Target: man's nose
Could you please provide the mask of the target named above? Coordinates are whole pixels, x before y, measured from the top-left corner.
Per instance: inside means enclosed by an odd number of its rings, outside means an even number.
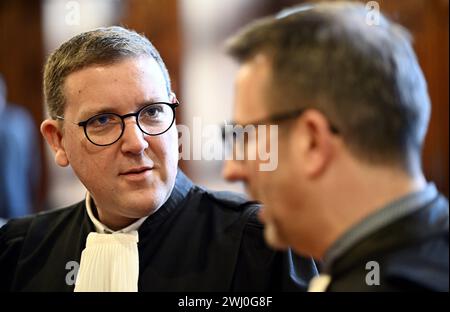
[[[239,181],[244,181],[245,183],[246,178],[245,169],[242,164],[242,162],[234,160],[226,160],[224,164],[224,166],[222,172],[223,177],[228,181],[232,182]]]
[[[131,118],[125,121],[125,127],[123,135],[121,139],[122,143],[121,147],[123,152],[126,153],[137,154],[141,154],[149,145],[149,144],[145,137],[147,135],[141,131],[137,124],[135,119]]]

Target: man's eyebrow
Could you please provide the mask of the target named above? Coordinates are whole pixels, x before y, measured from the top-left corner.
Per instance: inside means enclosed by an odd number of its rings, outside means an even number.
[[[106,107],[98,108],[88,109],[80,113],[80,119],[83,120],[87,119],[96,115],[106,113],[117,113],[117,111],[115,107],[111,106],[104,106]]]
[[[87,109],[87,110],[80,113],[80,118],[81,120],[85,120],[94,116],[105,113],[115,113],[121,115],[118,111],[116,106],[105,106],[101,108],[99,108]],[[143,107],[154,103],[164,102],[169,103],[169,101],[160,100],[158,99],[154,99],[156,100],[146,101],[142,102],[138,104],[136,104],[132,112],[136,112],[137,111]],[[131,112],[126,112],[129,113]]]

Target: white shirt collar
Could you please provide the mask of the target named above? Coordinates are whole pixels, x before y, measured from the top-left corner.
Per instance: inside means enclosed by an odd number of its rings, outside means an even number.
[[[91,204],[91,197],[89,192],[87,192],[85,201],[87,213],[90,219],[94,225],[97,233],[104,234],[104,233],[108,234],[115,233],[128,233],[132,231],[137,231],[142,224],[147,218],[148,216],[139,219],[125,228],[116,231],[112,230],[105,225],[100,222],[94,215],[92,211]]]

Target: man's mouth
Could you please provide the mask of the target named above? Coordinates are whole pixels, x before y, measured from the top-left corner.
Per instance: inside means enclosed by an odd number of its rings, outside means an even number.
[[[129,180],[137,181],[140,180],[144,179],[151,174],[151,172],[153,168],[148,166],[143,166],[141,167],[137,167],[131,168],[119,174],[121,176]]]

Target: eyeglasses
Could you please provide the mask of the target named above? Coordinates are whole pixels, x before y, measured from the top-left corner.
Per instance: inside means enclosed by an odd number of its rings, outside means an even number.
[[[247,126],[253,126],[269,124],[278,123],[294,118],[299,116],[309,109],[304,107],[299,109],[284,113],[277,114],[266,118],[244,124],[239,124],[235,122],[227,122],[227,124],[222,126],[222,138],[225,138],[226,130],[228,125],[235,126],[239,126],[243,128]],[[330,127],[330,131],[336,134],[340,132],[333,124],[329,123]]]
[[[234,149],[237,155],[244,155],[247,143],[250,138],[254,138],[257,136],[252,131],[256,131],[257,125],[277,124],[298,117],[310,108],[306,107],[288,112],[278,114],[262,119],[244,124],[238,124],[234,122],[229,122],[222,126],[222,138],[225,144],[226,150],[230,152]],[[330,121],[329,123],[330,131],[335,134],[339,134],[339,130]]]
[[[175,121],[175,109],[180,103],[155,102],[145,106],[133,113],[122,115],[114,113],[103,113],[95,115],[84,121],[75,124],[84,128],[84,132],[88,140],[92,143],[98,146],[106,146],[111,145],[118,141],[124,133],[125,128],[125,124],[124,120],[129,117],[135,117],[137,125],[142,132],[151,136],[158,136],[168,131]],[[64,117],[56,116],[56,119],[64,120]]]

